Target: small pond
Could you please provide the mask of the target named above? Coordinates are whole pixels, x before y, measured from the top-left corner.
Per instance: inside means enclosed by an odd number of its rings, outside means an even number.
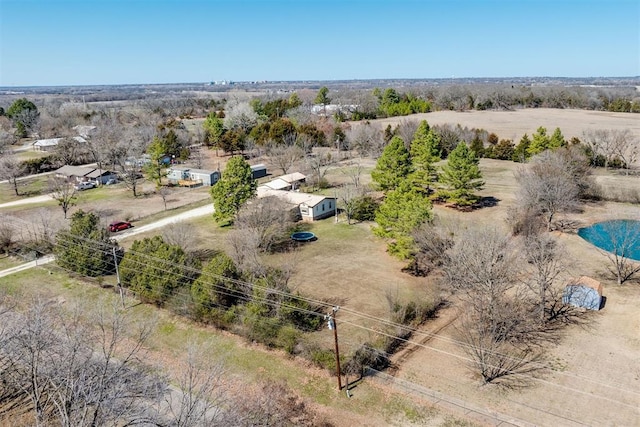
[[[578,235],[587,241],[599,248],[609,252],[616,253],[630,259],[640,261],[640,221],[632,220],[615,220],[597,223],[589,227],[582,228],[578,230]]]

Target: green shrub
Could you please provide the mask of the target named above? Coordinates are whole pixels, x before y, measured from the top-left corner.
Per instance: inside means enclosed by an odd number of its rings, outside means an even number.
[[[354,212],[352,218],[357,221],[375,221],[375,213],[379,205],[377,201],[370,196],[366,195],[356,198]]]
[[[288,354],[294,354],[294,353],[300,334],[293,326],[284,326],[279,329],[277,340],[277,347],[284,349]]]

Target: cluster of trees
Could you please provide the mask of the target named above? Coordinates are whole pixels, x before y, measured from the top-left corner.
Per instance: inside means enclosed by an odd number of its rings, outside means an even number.
[[[56,235],[55,251],[58,265],[68,270],[97,279],[101,283],[106,275],[116,274],[120,285],[144,302],[170,308],[180,314],[228,328],[257,341],[293,352],[302,331],[318,329],[322,319],[318,308],[292,292],[287,285],[294,268],[286,265],[276,268],[263,263],[259,254],[272,251],[287,240],[294,223],[288,212],[276,199],[267,198],[242,207],[235,217],[237,228],[229,233],[230,255],[220,252],[204,258],[204,267],[197,253],[186,249],[194,233],[182,227],[179,231],[134,241],[130,249],[125,251],[111,238],[95,213],[80,211],[73,213],[69,230],[62,230]]]
[[[0,107],[0,116],[5,116],[9,118],[13,124],[15,128],[14,134],[16,138],[25,138],[36,129],[40,113],[34,103],[25,98],[19,98],[12,103],[6,110]]]
[[[531,374],[543,369],[541,341],[548,339],[555,330],[569,323],[581,320],[581,312],[561,302],[566,277],[565,252],[553,235],[541,233],[518,237],[507,235],[497,229],[467,230],[454,231],[446,229],[437,231],[431,230],[425,232],[439,237],[441,252],[436,252],[437,245],[431,245],[430,259],[440,265],[439,269],[443,274],[443,284],[462,301],[462,314],[458,327],[458,334],[461,345],[472,361],[471,369],[479,375],[484,382],[506,382],[510,385],[522,385],[528,381]]]
[[[43,297],[20,303],[7,297],[0,297],[0,420],[10,425],[29,425],[94,426],[113,425],[200,426],[219,425],[240,426],[282,424],[310,425],[315,415],[282,384],[266,383],[261,387],[243,387],[241,395],[231,387],[225,366],[218,360],[213,362],[210,344],[191,345],[169,371],[149,364],[146,349],[155,327],[154,318],[142,321],[134,311],[121,308],[106,301],[100,301],[89,308],[82,305],[67,308]]]
[[[445,200],[460,206],[470,205],[478,201],[474,191],[484,186],[478,166],[479,159],[465,142],[461,142],[448,154],[447,163],[438,170],[435,163],[439,161],[442,150],[440,136],[423,120],[410,138],[409,149],[400,136],[393,136],[380,157],[371,175],[378,188],[385,193],[385,197],[376,214],[375,219],[378,225],[374,230],[375,235],[390,239],[389,252],[403,259],[411,258],[415,252],[412,231],[424,222],[431,220],[431,205],[430,196],[436,199]]]
[[[295,113],[301,107],[301,101],[295,93],[287,99],[278,99],[264,102],[256,98],[249,102],[243,102],[227,105],[225,110],[211,111],[203,124],[207,145],[231,153],[241,152],[250,147],[266,147],[270,148],[295,146],[308,153],[313,146],[326,146],[328,141],[335,141],[336,132],[340,133],[339,127],[331,127],[324,129],[327,125],[309,120],[310,114],[305,118],[299,119]]]
[[[510,213],[508,221],[513,233],[526,236],[540,233],[542,229],[548,231],[575,226],[559,218],[562,214],[581,211],[585,200],[599,198],[601,191],[593,179],[589,159],[582,148],[576,145],[552,150],[548,150],[534,156],[516,172],[515,177],[519,185],[516,195],[516,204]],[[619,284],[631,279],[640,271],[640,267],[626,256],[639,241],[639,231],[632,226],[623,225],[623,231],[608,228],[602,241],[615,250],[605,253],[610,262],[609,269]]]

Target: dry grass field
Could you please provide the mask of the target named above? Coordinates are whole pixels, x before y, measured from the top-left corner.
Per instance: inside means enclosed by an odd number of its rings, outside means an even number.
[[[442,111],[412,115],[410,120],[427,120],[430,125],[459,124],[464,127],[483,129],[497,134],[500,139],[510,139],[517,143],[526,132],[530,137],[538,127],[544,126],[550,134],[558,126],[568,141],[573,137],[581,138],[584,131],[607,129],[629,129],[635,136],[640,138],[640,120],[637,114],[631,113],[619,113],[570,109],[556,109],[540,108],[538,109],[521,109],[510,111],[470,111],[466,112]],[[370,121],[383,128],[390,124],[394,126],[406,118],[390,118]]]
[[[467,369],[465,355],[456,343],[453,326],[446,326],[428,341],[419,333],[414,339],[425,343],[403,354],[401,363],[394,374],[398,377],[469,402],[478,407],[508,415],[540,426],[640,426],[640,285],[632,283],[618,287],[606,272],[607,262],[603,254],[574,234],[557,234],[565,246],[570,276],[588,275],[603,281],[607,303],[601,312],[593,313],[587,326],[569,326],[555,344],[548,344],[548,363],[554,367],[522,389],[507,389],[482,385]],[[295,253],[275,255],[269,259],[273,263],[294,261],[297,267],[290,284],[295,290],[311,298],[330,301],[345,308],[338,316],[341,348],[347,354],[365,340],[375,341],[380,324],[375,318],[387,319],[389,314],[387,296],[396,295],[402,300],[430,298],[439,293],[429,278],[417,278],[401,272],[405,264],[387,255],[385,242],[373,236],[368,223],[349,225],[342,218],[337,225],[332,217],[309,225],[319,240],[301,246]],[[640,139],[640,121],[638,115],[587,111],[538,109],[498,112],[437,112],[414,116],[410,120],[427,120],[431,125],[447,123],[479,128],[516,141],[525,133],[532,134],[540,125],[552,129],[560,127],[565,137],[580,136],[585,129],[630,129]],[[512,172],[521,165],[511,162],[483,159],[480,164],[486,183],[481,195],[498,199],[497,205],[462,214],[437,205],[434,210],[439,217],[472,227],[504,227],[508,208],[513,204],[516,187]],[[143,221],[151,221],[154,214],[164,211],[163,200],[155,194],[134,199],[121,188],[113,188],[113,197],[85,199],[75,207],[103,212],[108,218],[117,219],[127,216]],[[584,224],[612,218],[640,218],[640,204],[589,203],[583,212],[569,218]],[[338,422],[342,419],[358,424],[364,423],[361,410],[351,418],[347,414],[357,405],[368,405],[370,394],[363,386],[348,403],[339,404],[334,414],[335,401],[323,409],[329,419]],[[608,192],[640,189],[640,177],[616,175],[605,171],[598,171],[595,178]],[[200,231],[199,247],[219,247],[224,236],[208,217],[193,222]],[[209,198],[206,189],[173,194],[167,204],[170,209],[187,203],[204,202]],[[58,206],[24,206],[0,211],[28,218],[38,210],[46,209],[57,217],[63,214]],[[372,408],[369,425],[407,425],[407,420],[390,420]],[[310,339],[331,346],[333,336],[326,330],[314,334]],[[456,313],[448,308],[440,318],[423,326],[425,332],[433,331],[445,317]],[[373,121],[382,128],[410,118],[396,118]],[[330,182],[339,183],[344,177],[337,168],[326,175]],[[225,158],[216,158],[211,150],[203,167],[212,167]],[[421,425],[447,425],[443,422],[422,419]],[[314,376],[323,374],[310,370]],[[255,164],[267,159],[255,159]]]

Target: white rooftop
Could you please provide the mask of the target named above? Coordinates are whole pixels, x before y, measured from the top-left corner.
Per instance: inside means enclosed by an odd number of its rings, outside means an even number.
[[[299,205],[303,204],[310,207],[314,207],[326,199],[333,199],[333,197],[290,191],[275,190],[264,185],[262,185],[257,187],[257,196],[260,197],[276,196],[292,204]]]

